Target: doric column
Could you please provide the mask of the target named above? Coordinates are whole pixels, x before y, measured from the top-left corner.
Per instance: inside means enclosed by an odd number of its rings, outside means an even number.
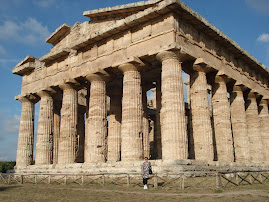
[[[42,165],[51,164],[53,159],[53,155],[52,157],[53,151],[53,99],[50,94],[44,91],[42,91],[37,94],[39,95],[41,99],[40,103],[40,107],[38,125],[37,134],[36,147],[36,151],[35,164],[38,165]]]
[[[214,158],[213,143],[212,131],[210,113],[211,113],[209,109],[208,91],[206,75],[204,68],[200,65],[194,65],[194,72],[190,75],[191,97],[191,112],[192,120],[193,138],[194,142],[195,160],[202,160],[213,161]]]
[[[78,125],[77,129],[78,137],[78,148],[76,160],[77,163],[82,163],[84,162],[84,158],[85,138],[85,117],[86,107],[82,105],[78,105]]]
[[[19,133],[17,150],[16,165],[17,166],[24,166],[31,165],[33,161],[33,153],[34,133],[34,103],[27,98],[25,97],[18,98],[18,99],[22,104],[21,116],[20,123]]]
[[[156,153],[156,157],[157,159],[161,159],[162,157],[162,148],[161,131],[160,113],[161,107],[161,78],[158,78],[156,81],[156,96],[155,94],[156,100],[156,120],[154,130],[155,128],[154,148],[156,149],[154,149]]]
[[[150,155],[149,155],[151,159],[156,159],[156,153],[154,149],[155,149],[154,145],[155,141],[155,137],[154,135],[155,131],[155,127],[156,117],[152,116],[151,116],[149,120],[149,140],[150,144],[149,142],[150,146]]]
[[[107,114],[106,91],[106,84],[104,79],[101,75],[94,74],[87,77],[87,79],[91,81],[90,92],[89,104],[88,117],[86,123],[85,146],[85,152],[84,156],[85,160],[85,163],[92,163],[105,162],[107,157],[107,150],[106,146],[107,140],[106,141],[107,135]]]
[[[260,126],[262,138],[262,143],[263,147],[262,152],[263,150],[264,161],[268,163],[269,161],[269,122],[268,105],[268,100],[264,99],[263,98],[260,102],[259,106],[259,110]]]
[[[142,127],[142,94],[141,81],[141,77],[140,73],[135,65],[128,63],[122,65],[118,68],[124,73],[123,84],[122,111],[122,117],[121,136],[122,140],[121,157],[122,161],[130,161],[141,160],[143,157],[143,147],[142,140],[143,136]]]
[[[234,162],[233,141],[232,133],[231,129],[230,108],[230,104],[228,100],[226,83],[224,78],[221,76],[216,75],[218,76],[215,77],[215,82],[213,83],[212,90],[212,102],[213,118],[216,143],[217,160],[219,161]]]
[[[57,164],[58,162],[58,152],[59,148],[60,130],[61,112],[61,103],[58,103],[54,102],[53,112],[54,114],[54,118],[53,135],[53,164]]]
[[[191,108],[191,103],[190,96],[191,98],[190,85],[190,78],[188,78],[188,79],[184,84],[186,85],[187,93],[187,97],[188,111],[188,115],[187,120],[188,120],[187,124],[188,134],[188,145],[189,159],[193,159],[195,158],[194,149],[193,130],[192,132],[192,121],[191,110],[190,112]]]
[[[110,110],[108,128],[108,161],[120,161],[121,155],[121,112],[122,107],[121,103],[122,95],[122,91],[119,87],[110,90],[109,92],[110,98]]]
[[[77,136],[77,132],[78,110],[78,93],[76,89],[70,84],[64,84],[59,87],[63,89],[62,111],[61,112],[60,137],[58,156],[58,163],[61,164],[68,164],[75,163],[76,159],[77,149],[77,142],[78,144]]]
[[[259,163],[263,162],[262,142],[262,139],[260,127],[260,122],[258,113],[258,109],[257,105],[256,96],[254,93],[250,92],[247,99],[246,103],[246,107],[247,127],[247,131],[249,139],[250,155],[250,161]]]
[[[149,122],[147,108],[147,91],[146,86],[143,85],[142,90],[142,96],[143,114],[142,122],[143,132],[143,142],[144,152],[144,156],[149,158],[150,152],[149,132]]]
[[[230,94],[231,119],[232,124],[232,128],[234,143],[235,157],[235,161],[238,162],[249,162],[250,160],[250,156],[249,141],[247,131],[246,116],[245,107],[245,103],[242,88],[244,87],[234,85],[233,88],[232,92]]]
[[[161,88],[162,96],[160,117],[161,121],[161,130],[162,138],[161,136],[162,146],[162,159],[166,160],[173,159],[187,159],[188,157],[187,127],[186,123],[185,112],[185,106],[183,93],[182,72],[182,68],[179,59],[176,54],[172,52],[165,51],[157,54],[157,59],[162,62],[161,84]]]

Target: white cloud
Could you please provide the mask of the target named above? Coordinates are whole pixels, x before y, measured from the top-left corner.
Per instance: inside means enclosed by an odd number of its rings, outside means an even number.
[[[257,40],[261,42],[269,42],[269,34],[264,33],[260,35]]]
[[[247,5],[257,10],[258,12],[266,14],[269,14],[269,1],[267,0],[246,0]]]
[[[51,6],[52,5],[56,4],[56,1],[54,0],[33,0],[33,4],[37,5],[39,7],[43,8],[47,8]]]
[[[49,36],[48,26],[43,26],[43,25],[35,19],[33,18],[29,18],[24,22],[16,22],[8,20],[4,21],[5,22],[1,25],[0,26],[0,41],[2,40],[6,41],[17,42],[28,44],[32,44],[32,45],[36,44],[41,41],[43,42],[45,38]]]

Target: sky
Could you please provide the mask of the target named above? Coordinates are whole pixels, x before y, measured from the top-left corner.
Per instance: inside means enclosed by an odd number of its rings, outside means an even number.
[[[21,84],[21,77],[12,74],[13,67],[28,55],[31,55],[38,58],[44,55],[50,51],[51,45],[46,43],[45,39],[60,26],[65,23],[73,25],[77,22],[83,22],[90,19],[82,15],[84,11],[136,2],[139,0],[36,0],[0,0],[0,87],[0,160],[16,160],[16,154],[21,107],[21,102],[14,100],[14,96],[20,94]],[[181,0],[195,11],[204,17],[211,23],[217,27],[262,63],[269,67],[269,0]],[[39,104],[36,105],[35,119],[37,124],[38,117]],[[35,132],[37,128],[35,123]]]

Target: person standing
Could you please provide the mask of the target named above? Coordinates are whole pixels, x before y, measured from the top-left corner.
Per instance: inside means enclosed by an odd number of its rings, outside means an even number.
[[[149,174],[153,174],[152,173],[151,163],[148,161],[148,157],[145,157],[145,161],[144,161],[142,165],[141,163],[141,173],[143,180],[144,189],[148,189],[147,182],[149,178]]]

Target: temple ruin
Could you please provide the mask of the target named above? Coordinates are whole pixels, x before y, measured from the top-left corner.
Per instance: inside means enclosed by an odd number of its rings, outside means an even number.
[[[78,22],[72,26],[64,24],[57,29],[45,40],[52,45],[51,51],[39,59],[29,55],[14,67],[12,73],[22,76],[21,94],[15,97],[22,105],[15,172],[117,172],[135,170],[146,155],[150,157],[155,170],[174,170],[192,165],[191,169],[213,167],[229,166],[235,168],[269,168],[269,118],[268,111],[269,89],[269,70],[235,42],[197,13],[178,0],[152,0],[88,11],[82,14],[90,19],[82,23]],[[40,102],[36,144],[35,166],[33,165],[34,131],[34,110],[36,102]],[[182,71],[189,75],[189,80],[183,84]],[[149,100],[147,93],[150,89],[155,97]],[[187,96],[184,100],[183,85],[187,86]]]

